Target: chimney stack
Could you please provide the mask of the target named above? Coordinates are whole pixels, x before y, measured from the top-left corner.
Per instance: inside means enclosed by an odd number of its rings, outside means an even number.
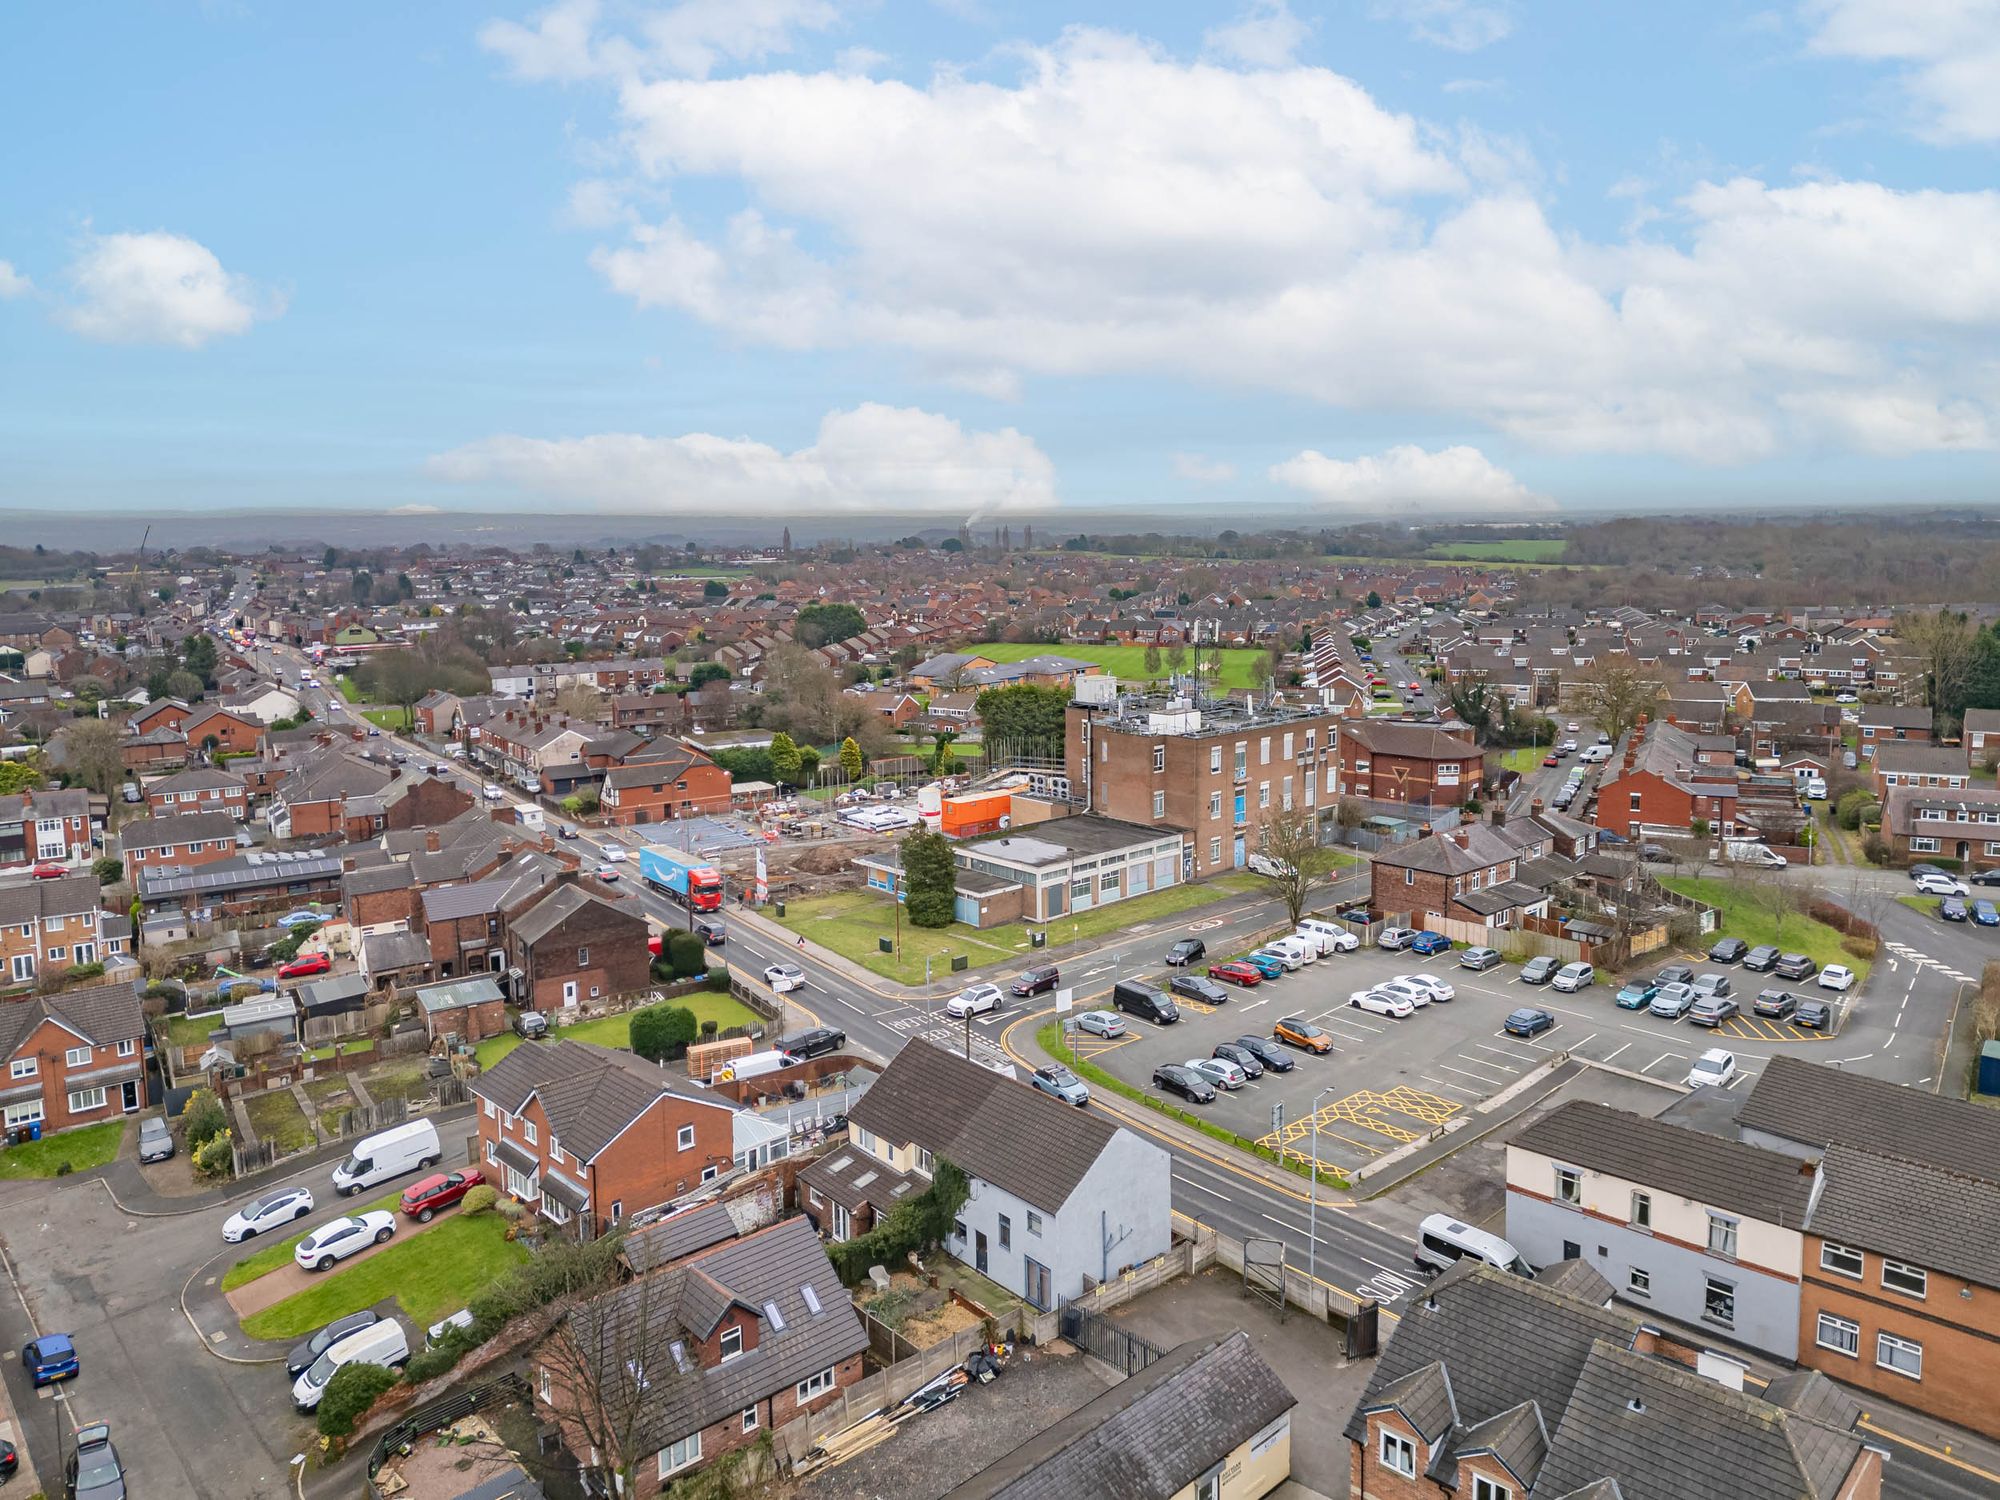
[[[1538,797],[1532,800],[1531,805],[1531,815],[1537,817],[1541,816],[1544,811],[1544,800]]]
[[[1462,825],[1454,830],[1452,834],[1453,841],[1462,849],[1469,847],[1469,841],[1470,827]]]

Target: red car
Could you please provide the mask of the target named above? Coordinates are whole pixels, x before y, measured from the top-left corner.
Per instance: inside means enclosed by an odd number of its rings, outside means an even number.
[[[427,1223],[437,1213],[458,1203],[469,1190],[484,1183],[483,1173],[477,1168],[466,1168],[447,1174],[436,1174],[425,1178],[405,1189],[401,1196],[401,1212]]]
[[[60,878],[70,873],[69,868],[58,861],[42,861],[35,864],[32,871],[33,878],[38,879]]]
[[[1244,987],[1254,987],[1262,982],[1262,975],[1253,965],[1241,962],[1230,962],[1211,966],[1208,970],[1209,977],[1220,980],[1225,980]]]
[[[1543,758],[1542,765],[1545,767],[1554,767],[1560,764],[1559,757],[1552,753]]]
[[[331,968],[331,957],[324,953],[316,953],[297,958],[277,969],[277,978],[282,980],[313,976],[329,972]]]

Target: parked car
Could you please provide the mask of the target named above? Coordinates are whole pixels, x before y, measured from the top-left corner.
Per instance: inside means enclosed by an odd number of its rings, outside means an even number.
[[[1672,1020],[1681,1018],[1692,1007],[1697,997],[1691,985],[1677,982],[1659,986],[1648,1008],[1650,1014]]]
[[[1411,985],[1398,977],[1378,982],[1373,988],[1382,993],[1408,1001],[1413,1010],[1427,1007],[1431,1002],[1431,996],[1428,990]]]
[[[1350,1006],[1399,1019],[1412,1015],[1416,1007],[1408,997],[1394,993],[1380,987],[1352,991],[1348,1002]]]
[[[1690,1088],[1707,1086],[1716,1087],[1726,1086],[1736,1077],[1737,1065],[1733,1053],[1720,1048],[1707,1050],[1696,1060],[1685,1081]]]
[[[1756,972],[1768,972],[1775,966],[1780,956],[1780,950],[1773,945],[1759,945],[1750,949],[1742,958],[1742,965],[1746,970]]]
[[[1943,868],[1937,865],[1925,862],[1919,862],[1908,866],[1906,872],[1913,882],[1928,876],[1940,876],[1948,874]]]
[[[1774,975],[1789,980],[1796,981],[1811,978],[1817,970],[1817,965],[1809,956],[1799,953],[1786,953],[1781,955],[1773,969]]]
[[[1166,955],[1165,962],[1170,966],[1186,966],[1206,957],[1205,941],[1197,938],[1184,938],[1173,942]]]
[[[767,966],[763,972],[764,981],[776,993],[784,993],[806,986],[806,975],[798,965],[778,963]]]
[[[222,1229],[222,1236],[226,1243],[238,1243],[310,1214],[316,1203],[311,1191],[302,1185],[275,1190],[254,1200],[229,1217]]]
[[[1538,985],[1546,983],[1553,979],[1561,966],[1560,960],[1551,956],[1543,955],[1530,958],[1522,967],[1518,976],[1520,982],[1531,985]]]
[[[484,1183],[483,1171],[476,1167],[468,1167],[445,1174],[435,1174],[410,1185],[401,1195],[400,1208],[403,1213],[427,1224],[438,1212],[457,1204],[471,1189]]]
[[[1741,1013],[1738,1002],[1728,996],[1710,994],[1698,995],[1687,1016],[1691,1024],[1711,1028],[1717,1027]]]
[[[542,1012],[531,1010],[521,1010],[514,1016],[513,1030],[524,1039],[536,1039],[546,1037],[550,1029],[547,1017]]]
[[[1225,1042],[1216,1045],[1212,1050],[1212,1056],[1231,1062],[1241,1069],[1246,1079],[1254,1080],[1263,1076],[1265,1067],[1261,1059],[1255,1054],[1237,1043]]]
[[[1395,983],[1426,995],[1431,1002],[1449,1002],[1455,998],[1455,988],[1449,983],[1428,973],[1409,973],[1396,976]]]
[[[1185,970],[1170,976],[1167,987],[1170,994],[1202,1004],[1214,1006],[1227,1003],[1228,991],[1207,976],[1191,973]]]
[[[1592,965],[1580,962],[1563,965],[1551,980],[1551,989],[1562,992],[1575,992],[1594,984],[1594,969]]]
[[[39,880],[61,878],[69,873],[69,867],[60,861],[54,860],[43,860],[35,863],[32,869],[32,878]]]
[[[1854,971],[1846,965],[1832,964],[1821,969],[1816,981],[1820,988],[1838,991],[1844,991],[1852,987],[1856,978]]]
[[[62,1333],[47,1333],[23,1346],[21,1360],[32,1386],[36,1388],[75,1377],[80,1373],[80,1359],[70,1335]]]
[[[18,1453],[13,1444],[0,1438],[0,1483],[11,1477],[17,1472],[19,1464]],[[137,788],[128,788],[129,791]]]
[[[1672,984],[1688,984],[1692,982],[1695,972],[1690,966],[1677,964],[1664,967],[1655,976],[1656,982],[1663,987]]]
[[[332,966],[331,957],[325,953],[316,953],[299,957],[282,965],[277,971],[277,979],[287,980],[328,973]]]
[[[1199,1073],[1179,1064],[1165,1064],[1155,1068],[1152,1078],[1153,1086],[1186,1099],[1190,1102],[1204,1104],[1213,1102],[1216,1096],[1216,1088]]]
[[[1290,934],[1267,941],[1259,950],[1277,957],[1289,971],[1317,962],[1319,955],[1317,939],[1309,941]]]
[[[1973,902],[1971,906],[1972,921],[1977,925],[1986,926],[2000,926],[2000,909],[1991,900],[1980,899]]]
[[[1762,989],[1753,1002],[1753,1014],[1759,1017],[1781,1020],[1788,1018],[1796,1011],[1798,1002],[1790,992],[1779,989]]]
[[[1207,1058],[1188,1059],[1184,1065],[1190,1071],[1202,1077],[1219,1089],[1232,1091],[1240,1088],[1248,1081],[1247,1073],[1228,1060],[1211,1056]]]
[[[1703,972],[1695,977],[1691,984],[1698,998],[1706,996],[1726,997],[1732,994],[1733,988],[1728,976],[1713,972]]]
[[[1736,963],[1743,959],[1749,950],[1747,945],[1742,939],[1731,937],[1724,937],[1717,940],[1707,954],[1711,962],[1722,964]]]
[[[1963,882],[1939,870],[1934,874],[1928,873],[1918,877],[1915,884],[1919,893],[1929,895],[1968,897],[1971,889]]]
[[[1631,1010],[1647,1009],[1660,991],[1657,982],[1640,977],[1627,982],[1616,992],[1615,1003],[1619,1008]]]
[[[387,1211],[375,1210],[334,1219],[300,1241],[294,1251],[294,1260],[302,1269],[320,1271],[372,1244],[385,1243],[396,1231],[395,1216]]]
[[[1504,1019],[1503,1028],[1510,1035],[1532,1038],[1539,1033],[1553,1028],[1556,1021],[1550,1012],[1538,1008],[1524,1007],[1513,1011]]]
[[[1080,1107],[1087,1106],[1090,1097],[1087,1087],[1069,1069],[1058,1064],[1052,1064],[1035,1070],[1030,1078],[1031,1086],[1064,1102]]]
[[[1948,896],[1941,899],[1938,910],[1939,920],[1963,923],[1969,920],[1969,907],[1963,898],[1956,896]]]
[[[1419,934],[1416,929],[1398,926],[1387,926],[1379,933],[1375,944],[1379,949],[1387,951],[1400,951],[1409,946]]]
[[[1434,954],[1451,952],[1452,941],[1443,934],[1429,930],[1419,931],[1409,944],[1410,951],[1428,956]]]
[[[1969,883],[1974,886],[1989,887],[2000,886],[2000,866],[1988,869],[1982,870],[1968,877]]]
[[[1030,968],[1015,978],[1009,987],[1009,992],[1016,997],[1027,997],[1054,990],[1058,987],[1060,979],[1059,968],[1054,964],[1045,964]]]
[[[1823,1000],[1807,998],[1799,1001],[1791,1018],[1791,1023],[1797,1027],[1825,1031],[1832,1023],[1832,1007]]]
[[[316,912],[305,909],[295,909],[278,918],[275,924],[289,930],[303,926],[311,926],[323,923],[327,918]]]
[[[1114,986],[1113,1001],[1115,1009],[1136,1015],[1159,1024],[1173,1024],[1179,1020],[1178,1008],[1166,994],[1150,985],[1139,981],[1121,981]]]
[[[1332,1038],[1327,1032],[1299,1016],[1283,1017],[1275,1023],[1273,1035],[1276,1040],[1297,1048],[1324,1055],[1332,1050]]]
[[[842,1050],[848,1044],[844,1031],[831,1027],[815,1027],[781,1040],[777,1049],[793,1060],[800,1061]]]
[[[1323,949],[1340,952],[1353,952],[1359,948],[1359,939],[1354,933],[1325,920],[1307,916],[1300,921],[1297,931],[1302,935],[1309,932],[1321,938]]]
[[[142,1164],[170,1159],[176,1153],[176,1144],[170,1127],[163,1117],[153,1116],[141,1121],[139,1138],[139,1154]]]
[[[126,1486],[122,1462],[111,1439],[111,1429],[108,1423],[96,1422],[78,1428],[64,1462],[65,1500],[125,1500]]]
[[[1123,1019],[1115,1013],[1101,1010],[1086,1011],[1075,1018],[1075,1025],[1079,1031],[1109,1039],[1124,1035],[1126,1028]]]
[[[1236,1039],[1233,1045],[1256,1059],[1268,1072],[1283,1073],[1292,1071],[1296,1065],[1294,1059],[1273,1039],[1259,1036],[1247,1035]]]
[[[1243,987],[1253,987],[1261,984],[1263,977],[1257,968],[1246,962],[1237,961],[1210,966],[1207,972],[1211,979],[1224,980]]]
[[[1458,963],[1460,967],[1478,972],[1498,966],[1503,960],[1502,955],[1496,949],[1480,946],[1472,946],[1459,952]]]
[[[328,1347],[351,1334],[372,1326],[379,1321],[379,1315],[370,1310],[363,1310],[338,1319],[328,1324],[295,1346],[286,1357],[286,1374],[294,1380],[315,1362]]]
[[[1246,955],[1239,961],[1250,965],[1257,970],[1261,978],[1271,980],[1281,979],[1287,971],[1283,960],[1275,955],[1258,949]]]
[[[989,983],[976,983],[966,988],[946,1002],[945,1014],[952,1019],[962,1019],[1000,1009],[1004,1002],[1004,996],[997,985]]]

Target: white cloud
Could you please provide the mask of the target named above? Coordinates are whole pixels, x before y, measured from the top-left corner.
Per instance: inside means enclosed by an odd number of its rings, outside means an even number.
[[[1399,445],[1377,455],[1348,460],[1334,459],[1311,449],[1270,468],[1270,478],[1308,493],[1326,504],[1354,509],[1420,504],[1438,513],[1545,511],[1554,508],[1549,498],[1531,491],[1509,472],[1493,464],[1476,448],[1460,445],[1430,452],[1415,445]]]
[[[1275,68],[1289,64],[1310,29],[1292,13],[1286,0],[1252,0],[1230,24],[1208,30],[1203,37],[1204,53],[1259,68]]]
[[[705,78],[720,65],[756,61],[790,51],[796,31],[824,31],[841,20],[832,0],[687,0],[639,17],[632,34],[600,32],[601,0],[559,0],[524,24],[508,20],[492,20],[479,31],[480,45],[506,60],[517,77],[530,81],[575,82],[595,78],[631,79],[665,74]]]
[[[2000,141],[2000,0],[1808,0],[1803,13],[1814,29],[1808,46],[1817,54],[1901,65],[1899,80],[1907,95],[1917,133],[1943,143]]]
[[[76,296],[58,315],[75,333],[104,342],[169,344],[193,350],[214,338],[245,333],[257,319],[279,316],[283,300],[261,292],[245,278],[226,271],[212,251],[190,238],[165,232],[91,235],[67,270]]]
[[[1234,465],[1223,461],[1213,460],[1203,455],[1189,452],[1175,452],[1169,456],[1173,471],[1179,479],[1195,483],[1219,483],[1234,479],[1236,472]]]
[[[1053,466],[1034,441],[1013,428],[968,432],[955,420],[926,411],[873,404],[827,414],[812,445],[788,454],[764,442],[699,433],[670,438],[618,433],[549,440],[510,435],[489,438],[431,458],[428,472],[449,481],[504,485],[551,501],[616,509],[711,515],[781,515],[835,511],[979,515],[1050,510],[1056,503]]]
[[[18,271],[10,262],[0,259],[0,302],[24,295],[33,290],[33,284],[26,274]]]
[[[1404,22],[1415,39],[1450,50],[1461,52],[1475,51],[1504,39],[1514,29],[1511,7],[1465,0],[1380,0],[1373,12],[1378,20]]]

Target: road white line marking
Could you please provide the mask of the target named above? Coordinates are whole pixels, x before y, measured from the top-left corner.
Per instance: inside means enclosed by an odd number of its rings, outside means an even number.
[[[1486,1086],[1489,1090],[1496,1084],[1504,1081],[1509,1075],[1504,1074],[1498,1079],[1491,1078],[1446,1064],[1437,1064],[1440,1070],[1458,1073]]]
[[[1599,1061],[1608,1064],[1615,1060],[1623,1051],[1628,1050],[1632,1044],[1629,1042],[1622,1044]]]
[[[1677,1054],[1668,1053],[1662,1054],[1644,1067],[1641,1071],[1649,1073],[1653,1068],[1658,1066],[1662,1062],[1666,1061]]]

